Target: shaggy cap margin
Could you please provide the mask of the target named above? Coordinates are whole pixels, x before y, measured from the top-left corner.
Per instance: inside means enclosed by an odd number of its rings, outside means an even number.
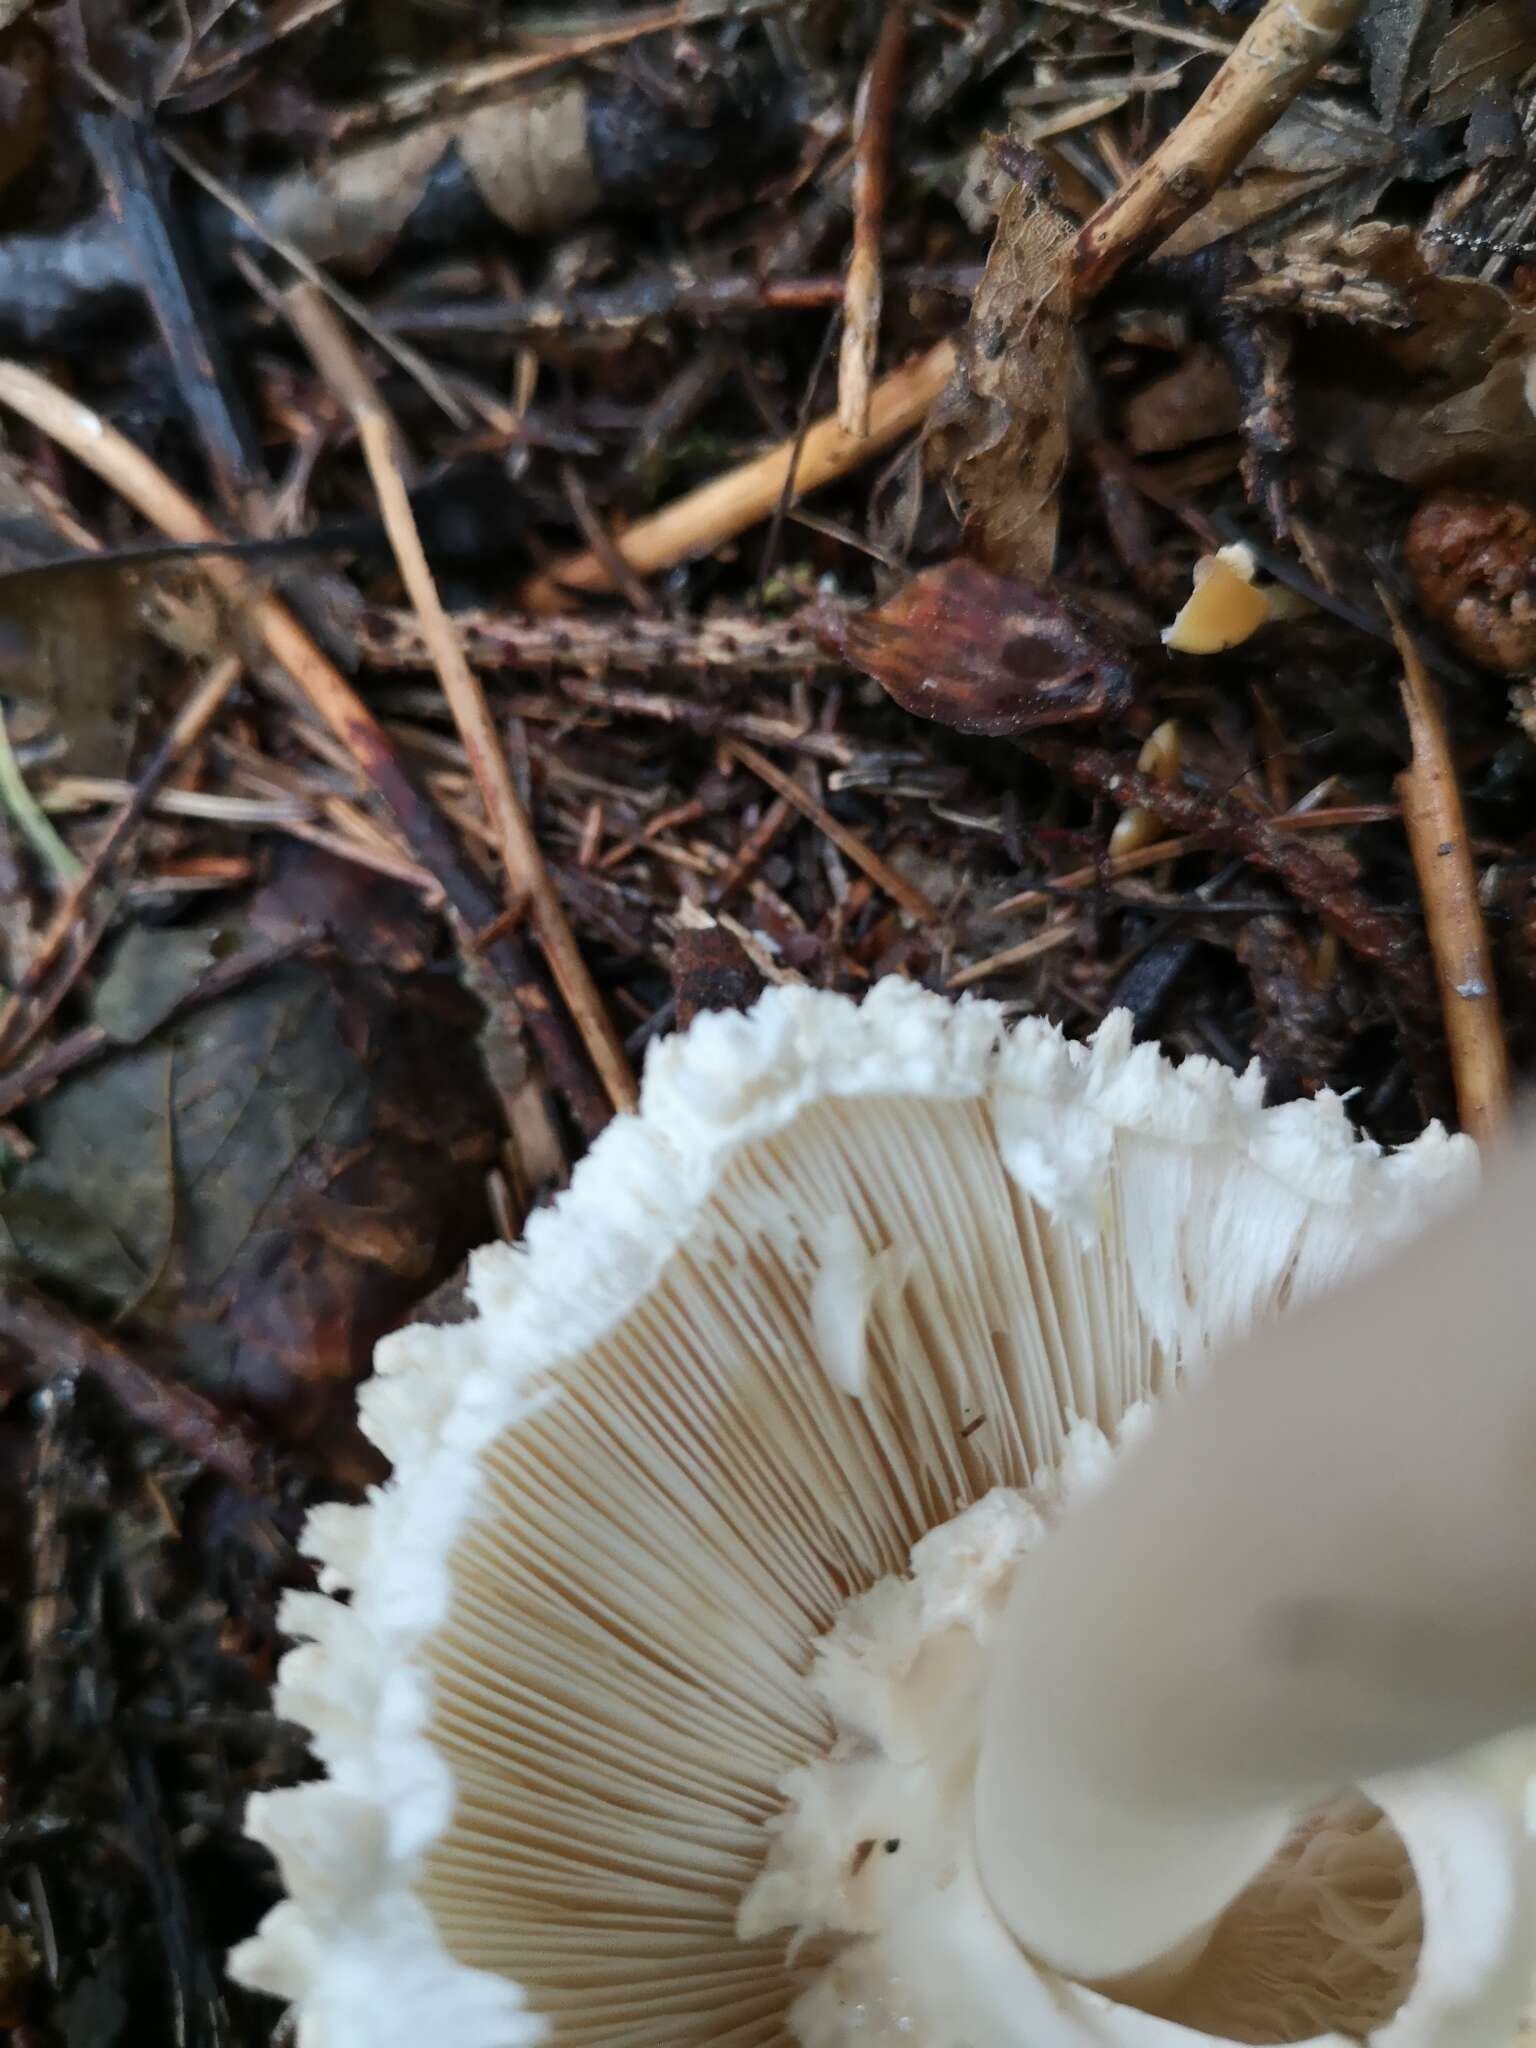
[[[431,1693],[420,1650],[449,1612],[449,1556],[481,1493],[480,1453],[502,1432],[560,1391],[548,1376],[605,1335],[652,1288],[730,1160],[748,1143],[780,1131],[815,1100],[867,1096],[988,1100],[1005,1168],[1023,1192],[1089,1240],[1100,1228],[1111,1159],[1130,1188],[1121,1221],[1135,1297],[1154,1335],[1187,1363],[1264,1309],[1326,1285],[1467,1192],[1476,1174],[1475,1147],[1434,1127],[1395,1155],[1358,1136],[1334,1094],[1266,1110],[1258,1066],[1239,1076],[1205,1057],[1174,1067],[1117,1012],[1086,1046],[1031,1018],[1008,1030],[997,1005],[948,1001],[895,979],[876,986],[862,1003],[800,988],[771,990],[749,1014],[710,1015],[650,1051],[639,1115],[615,1121],[580,1164],[564,1197],[530,1219],[523,1245],[486,1247],[472,1259],[469,1292],[479,1319],[444,1329],[412,1325],[383,1342],[359,1402],[365,1429],[395,1469],[365,1507],[320,1507],[308,1521],[304,1548],[320,1561],[322,1594],[289,1594],[280,1625],[301,1643],[281,1664],[276,1709],[309,1729],[327,1780],[253,1798],[248,1832],[274,1852],[288,1896],[230,1958],[236,1979],[296,2004],[303,2048],[414,2048],[433,2038],[464,2048],[530,2048],[552,2036],[517,1984],[454,1960],[412,1885],[423,1858],[449,1825],[455,1796],[451,1770],[426,1737]],[[1193,1258],[1210,1281],[1192,1302],[1180,1277]]]

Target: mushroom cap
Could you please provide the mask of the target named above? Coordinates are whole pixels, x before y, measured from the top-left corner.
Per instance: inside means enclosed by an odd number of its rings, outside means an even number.
[[[296,2004],[301,2048],[519,2048],[547,2040],[577,2048],[738,2048],[790,2040],[787,2012],[804,1987],[778,1934],[737,1935],[741,1902],[762,1871],[786,1775],[826,1754],[835,1723],[810,1674],[814,1649],[847,1601],[904,1568],[919,1539],[996,1490],[1046,1486],[1080,1425],[1113,1442],[1132,1407],[1161,1397],[1223,1340],[1365,1263],[1471,1186],[1475,1151],[1435,1128],[1393,1155],[1356,1136],[1336,1096],[1265,1109],[1262,1079],[1195,1057],[1174,1068],[1117,1014],[1084,1046],[1033,1018],[1008,1030],[996,1005],[945,1000],[892,980],[862,1002],[800,989],[772,990],[749,1015],[711,1015],[651,1051],[640,1114],[612,1125],[519,1247],[488,1247],[471,1264],[471,1322],[405,1329],[381,1344],[361,1414],[395,1472],[364,1508],[321,1507],[306,1531],[324,1591],[288,1596],[278,1710],[309,1728],[327,1779],[253,1799],[248,1827],[276,1856],[287,1895],[231,1960],[237,1978]]]

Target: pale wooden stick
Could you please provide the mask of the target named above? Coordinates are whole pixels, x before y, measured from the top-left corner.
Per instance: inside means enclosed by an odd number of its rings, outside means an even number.
[[[511,902],[526,898],[550,970],[616,1110],[636,1109],[639,1095],[626,1054],[584,960],[545,863],[535,829],[513,783],[508,760],[480,684],[470,668],[456,630],[442,604],[421,540],[396,452],[397,430],[350,338],[322,294],[307,284],[286,293],[287,313],[326,383],[353,419],[395,558],[467,755],[503,868]]]
[[[856,139],[852,180],[853,236],[844,289],[837,406],[838,423],[846,434],[862,440],[868,430],[883,294],[882,234],[885,213],[891,131],[906,40],[907,18],[904,0],[889,0],[871,61],[861,83],[855,115]]]
[[[1461,1125],[1482,1145],[1505,1131],[1510,1116],[1510,1078],[1507,1048],[1461,798],[1439,695],[1389,593],[1377,586],[1403,666],[1401,692],[1412,741],[1412,762],[1396,782],[1408,842],[1423,900],[1425,923],[1438,981]]]
[[[1078,931],[1078,922],[1069,917],[1018,943],[951,976],[948,985],[951,990],[959,992],[994,973],[1023,964],[1058,948],[1072,938]],[[1142,848],[1142,852],[1154,852],[1165,860],[1168,856],[1166,846],[1153,849]]]
[[[910,915],[922,922],[935,922],[940,913],[930,898],[882,860],[864,841],[844,826],[797,782],[748,742],[730,739],[725,750],[803,814],[877,885]]]
[[[641,576],[667,567],[735,535],[771,514],[783,497],[795,453],[792,438],[640,520],[614,542],[622,556]],[[946,339],[881,379],[872,392],[868,433],[860,439],[847,434],[833,416],[820,419],[806,433],[795,469],[791,502],[843,476],[922,423],[933,400],[941,393],[955,365],[954,343]],[[563,609],[572,592],[610,590],[609,574],[595,553],[585,552],[566,558],[523,586],[518,601],[530,611],[546,613]]]
[[[1073,254],[1072,283],[1074,305],[1081,307],[1097,296],[1125,264],[1147,253],[1204,204],[1321,67],[1362,13],[1366,0],[1269,0],[1194,106],[1161,145],[1091,217],[1079,233]]]

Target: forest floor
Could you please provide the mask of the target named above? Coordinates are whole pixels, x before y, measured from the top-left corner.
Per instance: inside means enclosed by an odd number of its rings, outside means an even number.
[[[245,1799],[308,1769],[302,1738],[270,1711],[281,1592],[306,1585],[303,1513],[382,1476],[352,1410],[376,1338],[410,1314],[441,1312],[470,1247],[518,1230],[633,1091],[651,1040],[775,981],[859,992],[892,973],[1089,1032],[1116,1006],[1174,1055],[1263,1063],[1272,1100],[1333,1088],[1384,1145],[1439,1119],[1493,1136],[1536,1052],[1536,24],[1526,0],[1300,0],[1281,14],[1237,0],[772,0],[553,11],[445,0],[0,0],[0,1669],[0,2022],[20,2048],[263,2044],[279,2011],[226,1982],[222,1957],[277,1896],[269,1860],[240,1834]]]

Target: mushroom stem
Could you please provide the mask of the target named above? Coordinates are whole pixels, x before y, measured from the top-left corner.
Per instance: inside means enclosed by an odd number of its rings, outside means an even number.
[[[1495,1164],[1475,1200],[1363,1280],[1265,1325],[1169,1409],[1019,1576],[999,1642],[976,1784],[975,1835],[979,1874],[995,1911],[1028,1953],[1082,1982],[1167,1976],[1198,1955],[1202,1932],[1265,1864],[1299,1815],[1339,1789],[1444,1758],[1536,1719],[1536,1264],[1525,1241],[1536,1206],[1536,1145]]]

